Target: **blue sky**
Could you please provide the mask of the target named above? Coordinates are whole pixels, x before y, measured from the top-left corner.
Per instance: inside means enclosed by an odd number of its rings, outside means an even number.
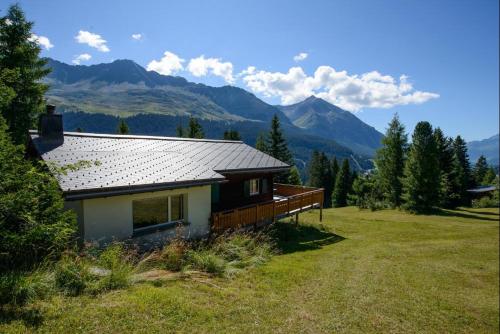
[[[190,80],[219,86],[230,83],[251,91],[270,104],[293,103],[313,93],[352,111],[365,122],[382,131],[396,111],[410,131],[419,120],[427,120],[453,137],[459,133],[467,140],[483,139],[499,132],[499,9],[497,0],[413,1],[408,0],[390,1],[171,1],[24,1],[20,2],[29,19],[35,21],[34,34],[45,37],[43,55],[68,63],[77,62],[86,65],[126,58],[160,72],[183,76]],[[3,12],[11,2],[1,0]]]

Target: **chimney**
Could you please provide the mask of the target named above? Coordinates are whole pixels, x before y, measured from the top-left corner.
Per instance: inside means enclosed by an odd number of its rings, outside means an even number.
[[[51,141],[58,144],[62,144],[64,141],[62,115],[58,114],[55,114],[55,106],[48,104],[46,107],[46,113],[39,116],[38,131],[39,135],[42,139]]]

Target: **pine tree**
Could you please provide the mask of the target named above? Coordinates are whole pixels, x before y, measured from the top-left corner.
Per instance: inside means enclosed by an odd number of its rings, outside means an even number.
[[[28,130],[34,126],[38,116],[44,109],[44,94],[49,87],[40,81],[49,73],[50,69],[45,68],[47,61],[39,58],[40,48],[32,38],[32,32],[33,22],[27,21],[24,14],[19,5],[11,5],[4,17],[0,19],[0,67],[1,75],[15,76],[15,80],[4,81],[3,84],[15,93],[8,104],[1,106],[0,114],[4,117],[9,128],[9,132],[14,143],[19,144],[26,144]],[[0,95],[4,94],[3,90]]]
[[[351,175],[349,163],[348,159],[344,159],[342,166],[337,176],[334,189],[332,196],[332,203],[333,207],[343,207],[347,205],[348,194],[350,186],[350,179]]]
[[[310,158],[309,168],[308,173],[309,171],[308,184],[309,186],[314,187],[320,188],[324,185],[322,185],[323,179],[323,173],[321,163],[321,153],[318,151],[314,150],[312,153],[311,160]]]
[[[399,116],[395,114],[387,129],[385,137],[382,140],[382,148],[377,151],[376,160],[376,165],[379,172],[380,182],[387,201],[393,207],[397,207],[401,205],[402,187],[402,181],[404,170],[404,166],[408,140],[404,125],[400,123]]]
[[[197,138],[199,139],[204,138],[204,134],[202,126],[201,126],[196,118],[192,117],[190,117],[187,132],[187,137],[190,138]]]
[[[480,185],[482,184],[486,174],[488,171],[488,165],[486,159],[482,154],[478,159],[474,167],[473,172],[473,177],[475,185]]]
[[[446,137],[439,127],[434,130],[434,136],[436,143],[436,147],[437,151],[439,168],[440,178],[439,206],[447,208],[452,208],[452,181],[453,159],[453,139]]]
[[[266,153],[277,159],[290,165],[293,165],[293,161],[292,156],[289,150],[281,129],[280,122],[277,116],[278,115],[274,115],[271,124],[271,129],[267,138],[267,147],[268,151]],[[287,182],[289,176],[289,172],[283,172],[275,176],[275,181],[279,183],[283,183]]]
[[[124,119],[120,119],[117,129],[117,133],[120,134],[128,134],[129,132],[129,128],[127,124]]]
[[[297,168],[298,167],[293,166],[290,171],[290,175],[288,179],[288,184],[295,185],[302,185],[302,182],[299,171]]]
[[[471,178],[471,171],[466,142],[458,135],[453,142],[454,157],[453,155],[453,166],[451,176],[452,177],[451,184],[452,193],[451,196],[451,201],[452,207],[461,206],[459,205],[469,206],[471,202],[471,199],[467,191],[472,185]]]
[[[223,135],[223,139],[226,140],[235,140],[240,141],[241,139],[241,137],[238,131],[234,130],[226,130]]]
[[[433,134],[432,126],[427,122],[419,122],[416,126],[412,137],[412,141],[405,166],[404,191],[404,198],[406,202],[404,206],[407,210],[414,212],[425,212],[430,210],[438,203],[440,184],[440,176],[438,171],[439,165],[436,144]]]
[[[182,123],[179,123],[177,127],[176,128],[176,137],[183,138],[185,135],[185,131],[183,127],[182,128]]]
[[[332,193],[333,193],[335,186],[336,180],[339,170],[340,166],[339,168],[338,162],[335,156],[334,156],[331,162],[331,170],[332,188]]]
[[[310,164],[309,171],[309,184],[311,187],[322,188],[324,189],[324,201],[325,207],[330,207],[331,201],[332,186],[333,182],[331,176],[332,175],[331,170],[330,163],[327,157],[323,152],[313,151]]]
[[[266,153],[270,150],[269,149],[266,142],[267,142],[264,134],[263,133],[259,133],[259,134],[256,141],[255,148],[260,151]]]
[[[490,166],[487,170],[483,179],[481,182],[481,185],[495,185],[495,179],[497,175],[496,174],[495,168],[491,167]]]

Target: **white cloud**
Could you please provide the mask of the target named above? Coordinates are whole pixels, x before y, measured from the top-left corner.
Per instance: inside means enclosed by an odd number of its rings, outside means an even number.
[[[297,55],[293,57],[293,59],[295,62],[299,62],[304,60],[308,57],[308,53],[302,52]]]
[[[47,37],[43,36],[39,36],[35,34],[31,34],[31,36],[29,39],[30,41],[35,42],[47,50],[49,50],[54,47],[54,46]]]
[[[100,35],[85,31],[80,30],[78,34],[75,38],[77,42],[82,44],[86,44],[102,52],[109,52],[110,50],[107,45],[106,46],[107,41],[103,39]]]
[[[89,54],[86,53],[82,54],[81,54],[75,57],[72,61],[73,64],[80,65],[81,62],[83,61],[87,61],[91,59],[93,57]]]
[[[205,76],[210,74],[221,77],[228,83],[234,83],[233,71],[233,67],[232,63],[228,62],[223,62],[218,58],[205,58],[203,54],[200,57],[191,59],[187,67],[188,71],[193,75],[197,77]]]
[[[175,54],[166,50],[163,57],[158,61],[153,59],[147,66],[147,71],[155,71],[161,74],[165,75],[169,75],[174,74],[179,71],[184,69],[182,63],[186,61]]]
[[[322,98],[342,108],[352,111],[358,111],[363,108],[390,108],[398,105],[415,104],[423,103],[431,99],[438,98],[439,94],[429,92],[415,91],[407,76],[403,75],[398,80],[388,75],[383,75],[376,71],[369,72],[359,75],[355,74],[350,75],[345,71],[338,71],[329,66],[319,66],[313,76],[308,76],[301,67],[291,67],[287,73],[260,71],[254,71],[243,76],[243,80],[249,89],[266,97],[279,97],[284,105],[298,102],[312,95]]]
[[[137,40],[141,40],[142,38],[142,34],[138,33],[137,34],[133,34],[131,35],[132,39]]]

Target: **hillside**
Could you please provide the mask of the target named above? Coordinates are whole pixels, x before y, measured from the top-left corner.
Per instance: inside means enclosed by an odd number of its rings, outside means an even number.
[[[350,148],[355,151],[363,153],[372,156],[380,146],[383,135],[374,128],[368,125],[351,113],[325,101],[325,100],[312,96],[303,101],[292,105],[279,107],[292,122],[296,126],[306,130],[310,133],[334,140],[341,144]]]
[[[317,135],[295,126],[279,108],[268,104],[243,89],[231,86],[213,87],[189,82],[182,77],[166,76],[146,70],[131,60],[118,60],[111,63],[86,66],[74,66],[50,59],[48,64],[52,69],[47,80],[51,87],[47,95],[48,101],[56,105],[59,111],[63,113],[65,129],[70,130],[80,128],[85,131],[103,133],[115,132],[119,118],[126,118],[132,133],[170,136],[175,135],[175,129],[180,124],[187,125],[188,116],[197,117],[202,122],[207,138],[221,138],[224,131],[230,128],[239,131],[247,144],[254,145],[258,133],[268,131],[271,118],[276,114],[280,119],[290,147],[296,159],[296,163],[302,172],[314,149],[323,151],[330,156],[334,155],[341,159],[348,158],[353,159],[353,164],[362,168],[371,168],[369,156],[356,152],[332,139]]]
[[[480,155],[484,155],[487,159],[488,163],[494,165],[499,165],[499,149],[500,135],[498,134],[484,140],[476,141],[472,141],[468,143],[469,155],[472,163],[475,163],[480,156]]]

